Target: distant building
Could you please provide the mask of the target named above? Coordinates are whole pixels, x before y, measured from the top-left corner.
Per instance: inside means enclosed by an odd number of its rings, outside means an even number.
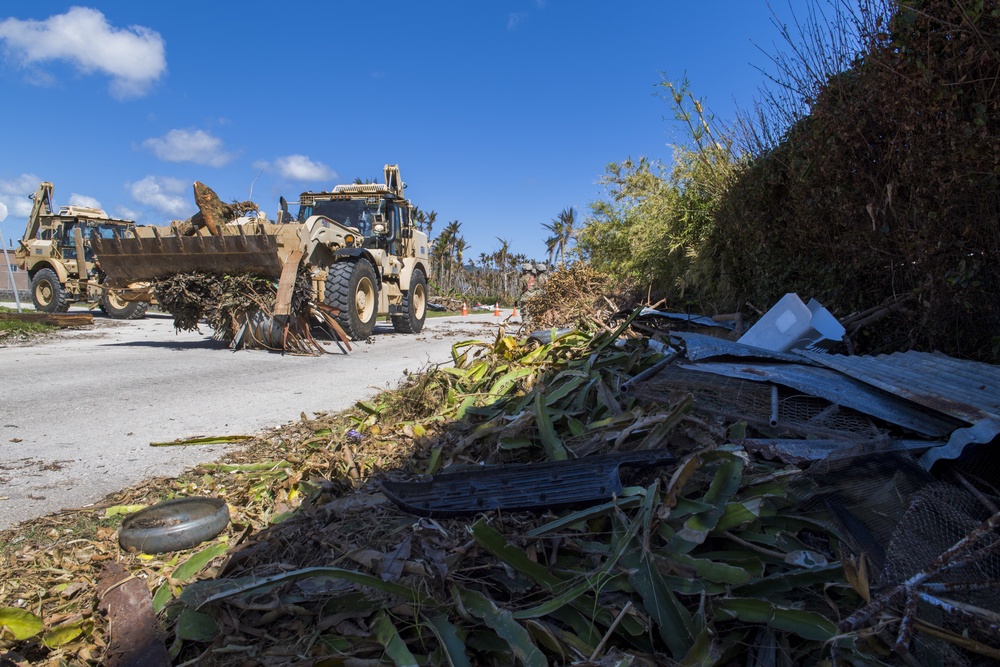
[[[13,295],[7,265],[8,261],[13,272],[14,280],[14,284],[20,293],[26,296],[29,292],[29,280],[26,272],[18,268],[13,248],[3,248],[0,257],[0,298],[5,299],[13,299]]]

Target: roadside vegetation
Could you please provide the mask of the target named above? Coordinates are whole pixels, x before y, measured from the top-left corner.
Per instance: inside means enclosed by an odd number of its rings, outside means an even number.
[[[45,323],[6,319],[0,319],[0,345],[15,343],[26,342],[56,330],[59,328]],[[17,313],[16,309],[9,308],[0,306],[0,313]]]
[[[662,82],[662,96],[689,136],[675,149],[673,165],[641,159],[610,165],[604,178],[606,197],[595,203],[578,236],[578,256],[617,279],[636,279],[677,308],[713,314],[740,310],[763,311],[789,291],[816,298],[841,318],[880,304],[891,304],[893,314],[865,331],[858,352],[922,349],[993,362],[1000,360],[999,272],[995,270],[1000,252],[1000,169],[995,158],[1000,152],[1000,10],[994,2],[938,0],[864,1],[860,3],[814,3],[796,30],[784,29],[785,50],[772,58],[772,85],[755,107],[727,126],[715,121],[685,83]]]
[[[808,2],[795,25],[780,27],[784,48],[770,57],[770,87],[731,123],[717,121],[686,79],[660,81],[659,92],[680,133],[670,164],[638,156],[610,164],[601,179],[605,192],[582,217],[568,208],[540,226],[545,236],[550,270],[581,260],[616,283],[642,284],[647,301],[687,312],[761,314],[789,291],[816,298],[841,319],[881,305],[892,315],[868,326],[856,342],[858,353],[919,349],[990,362],[1000,361],[1000,274],[995,269],[1000,251],[1000,169],[995,158],[1000,152],[1000,12],[995,3],[978,0],[864,0],[856,2]],[[496,251],[470,258],[459,221],[452,221],[433,239],[436,294],[506,304],[518,297],[517,272],[526,258],[510,254],[508,242],[499,238]],[[425,231],[432,232],[434,215],[426,217]]]

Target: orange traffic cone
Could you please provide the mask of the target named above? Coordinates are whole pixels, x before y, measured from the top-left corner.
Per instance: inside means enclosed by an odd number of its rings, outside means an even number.
[[[515,303],[511,317],[511,318],[515,318],[518,317],[517,309],[516,308],[516,303]]]
[[[468,310],[467,303],[463,301],[461,313],[462,316],[467,316],[468,314]]]
[[[498,317],[501,315],[499,306],[498,302],[495,302],[494,312],[493,315],[494,317]]]

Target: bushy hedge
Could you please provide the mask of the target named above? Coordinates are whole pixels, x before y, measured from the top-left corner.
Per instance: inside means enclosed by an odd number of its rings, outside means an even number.
[[[864,331],[859,352],[920,348],[995,362],[1000,360],[1000,129],[1000,2],[977,0],[904,0],[898,4],[884,32],[873,36],[870,49],[849,70],[831,78],[810,107],[810,114],[790,128],[783,141],[742,169],[717,203],[714,224],[701,253],[714,258],[704,289],[722,309],[742,306],[747,300],[765,307],[789,291],[816,297],[841,317],[877,304],[894,295],[912,295],[905,310]]]

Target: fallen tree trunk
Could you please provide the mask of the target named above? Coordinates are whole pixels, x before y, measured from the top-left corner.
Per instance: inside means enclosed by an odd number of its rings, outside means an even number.
[[[258,210],[257,206],[251,202],[237,202],[233,204],[225,204],[212,189],[199,181],[193,183],[194,199],[200,211],[184,221],[176,221],[171,225],[183,236],[192,236],[204,227],[208,228],[210,233],[214,236],[220,235],[220,229],[247,211]]]

